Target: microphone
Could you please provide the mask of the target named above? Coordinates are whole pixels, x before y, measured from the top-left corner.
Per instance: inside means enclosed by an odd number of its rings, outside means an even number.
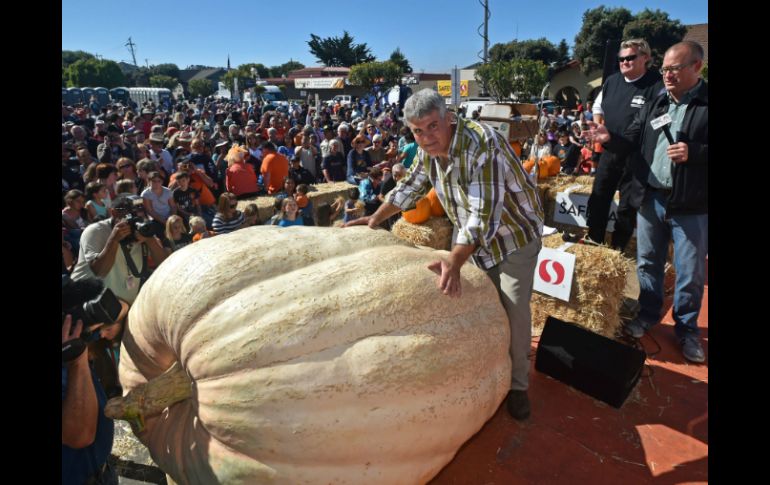
[[[652,120],[650,123],[654,130],[662,129],[670,145],[677,142],[675,142],[670,130],[670,126],[672,122],[670,115],[666,113],[666,114]]]

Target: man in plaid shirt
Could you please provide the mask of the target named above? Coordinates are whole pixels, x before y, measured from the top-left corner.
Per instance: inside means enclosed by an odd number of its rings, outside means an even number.
[[[530,415],[530,407],[527,395],[531,336],[531,319],[530,304],[535,266],[540,249],[543,224],[543,210],[534,183],[525,172],[508,142],[492,128],[474,121],[457,118],[447,111],[443,97],[433,90],[423,89],[409,98],[404,107],[404,115],[419,147],[410,169],[373,215],[357,219],[347,225],[367,224],[373,229],[398,212],[412,207],[428,186],[432,185],[447,215],[455,227],[453,247],[448,258],[434,262],[429,268],[439,275],[439,288],[447,297],[461,297],[460,267],[471,257],[476,265],[485,270],[495,285],[507,313],[511,329],[512,383],[507,399],[508,412],[516,419],[523,420]]]

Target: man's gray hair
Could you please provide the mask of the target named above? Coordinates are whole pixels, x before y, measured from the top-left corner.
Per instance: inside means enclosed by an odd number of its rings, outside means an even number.
[[[267,131],[268,135],[273,133],[277,134],[278,132],[277,128],[271,127],[267,129]]]
[[[651,50],[649,45],[645,39],[639,38],[635,38],[622,41],[619,49],[618,56],[620,51],[621,50],[626,49],[635,48],[639,54],[643,54],[649,57],[648,61],[646,63],[646,67],[650,67],[652,63]]]
[[[439,116],[443,119],[446,114],[446,104],[444,99],[438,92],[428,88],[419,91],[408,98],[404,106],[404,116],[408,121],[412,121],[420,119],[428,115],[434,111],[438,110]]]
[[[391,169],[392,173],[405,173],[406,169],[403,164],[399,163],[397,163],[393,165]]]

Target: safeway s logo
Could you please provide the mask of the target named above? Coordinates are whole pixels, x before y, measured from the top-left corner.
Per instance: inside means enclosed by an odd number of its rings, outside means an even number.
[[[540,264],[538,270],[540,277],[544,282],[553,284],[554,285],[560,285],[564,280],[565,274],[565,270],[561,263],[548,259],[544,259]]]

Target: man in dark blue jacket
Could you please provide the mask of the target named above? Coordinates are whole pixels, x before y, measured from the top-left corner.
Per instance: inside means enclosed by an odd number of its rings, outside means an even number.
[[[676,278],[673,311],[675,332],[681,343],[684,357],[692,362],[704,362],[705,356],[700,342],[697,322],[704,290],[708,243],[708,86],[700,77],[704,54],[701,45],[691,41],[683,41],[666,50],[661,71],[667,93],[647,103],[623,134],[608,131],[607,127],[590,123],[594,140],[621,152],[641,151],[641,156],[633,165],[632,204],[640,204],[637,219],[638,273],[640,288],[639,304],[641,308],[638,316],[624,328],[632,337],[639,338],[662,318],[664,268],[669,242],[673,238]]]

